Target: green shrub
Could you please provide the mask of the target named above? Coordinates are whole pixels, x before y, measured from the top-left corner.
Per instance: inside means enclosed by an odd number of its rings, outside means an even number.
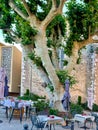
[[[87,102],[83,103],[81,103],[82,108],[85,110],[89,110],[88,105],[87,107]]]
[[[81,105],[81,96],[78,96],[78,103],[76,104]]]
[[[58,115],[58,112],[60,112],[56,109],[49,109],[49,114],[52,115]]]
[[[36,107],[38,113],[39,112],[49,108],[49,102],[47,102],[44,100],[38,100],[38,101],[34,103],[34,107]]]
[[[93,104],[93,111],[94,111],[98,112],[98,105],[97,104]]]
[[[81,104],[82,108],[86,110],[90,110],[87,105],[87,102]],[[98,112],[98,105],[97,104],[93,104],[92,112],[93,111],[94,111]]]
[[[18,99],[27,100],[37,101],[39,99],[45,99],[47,97],[43,96],[39,96],[35,94],[31,93],[29,95],[29,92],[27,90],[26,92],[23,96],[19,96]]]
[[[33,51],[29,53],[28,56],[32,61],[33,59],[34,64],[37,64],[35,65],[39,67],[43,65],[42,64],[41,58],[36,55],[34,51]]]
[[[56,72],[59,79],[62,84],[64,84],[65,80],[68,79],[69,79],[70,83],[71,86],[77,82],[75,79],[75,77],[69,75],[68,73],[69,72],[64,70],[60,70]]]
[[[50,92],[53,93],[54,92],[54,88],[52,84],[48,84],[47,87],[48,89],[49,87]]]
[[[23,95],[30,95],[30,93],[29,89],[26,89],[26,93]]]
[[[76,104],[71,103],[70,107],[70,111],[72,115],[74,113],[77,114],[75,113],[80,114],[83,112],[83,108],[80,106],[82,105]]]

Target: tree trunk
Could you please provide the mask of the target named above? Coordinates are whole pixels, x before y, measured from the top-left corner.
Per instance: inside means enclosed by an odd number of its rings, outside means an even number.
[[[79,58],[78,52],[80,48],[79,47],[79,43],[78,42],[74,42],[73,49],[72,50],[72,54],[70,58],[66,69],[67,69],[68,73],[70,74],[75,67],[75,66],[77,62],[78,56]]]
[[[36,38],[36,45],[35,43],[36,47],[36,51],[35,49],[37,55],[41,58],[43,65],[45,68],[49,76],[50,81],[51,81],[54,87],[54,93],[53,91],[54,96],[54,100],[53,98],[55,105],[56,108],[58,105],[59,110],[63,109],[59,106],[61,106],[61,99],[63,95],[61,94],[65,91],[64,90],[59,81],[58,77],[54,68],[52,64],[48,53],[48,49],[46,43],[46,38],[43,34],[45,33],[43,32],[39,33],[41,34],[41,36],[37,35]]]
[[[54,108],[60,110],[58,111],[63,111],[62,105],[61,103],[61,99],[63,95],[61,94],[65,92],[64,91],[63,86],[61,86],[59,80],[57,76],[54,68],[51,62],[50,58],[48,54],[48,49],[45,42],[45,38],[43,38],[43,40],[38,36],[37,40],[36,41],[36,50],[35,50],[39,57],[41,57],[41,59],[46,70],[49,76],[50,80],[52,83],[54,87],[54,91],[53,95],[55,96],[52,96],[54,101]],[[27,55],[29,54],[27,53],[32,51],[32,47],[28,46],[26,46],[23,48],[27,50],[25,50],[26,53],[26,57]]]
[[[37,36],[36,43],[36,52],[39,57],[40,57],[44,67],[45,67],[46,70],[49,76],[49,78],[52,83],[54,87],[54,91],[56,94],[55,95],[57,100],[59,97],[59,93],[60,85],[59,87],[60,83],[59,80],[57,76],[54,68],[52,64],[48,53],[48,49],[46,45],[46,37],[43,37],[43,38],[39,36]]]
[[[56,70],[59,70],[59,64],[57,52],[56,48],[54,48],[52,52],[52,61],[54,66]]]

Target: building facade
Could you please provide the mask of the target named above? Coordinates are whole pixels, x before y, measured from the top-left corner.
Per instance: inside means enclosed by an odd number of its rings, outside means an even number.
[[[14,93],[20,93],[21,76],[21,59],[22,55],[20,51],[14,46],[6,46],[2,44],[0,44],[0,67],[3,67],[5,69],[7,77],[8,77],[8,80],[9,92]]]

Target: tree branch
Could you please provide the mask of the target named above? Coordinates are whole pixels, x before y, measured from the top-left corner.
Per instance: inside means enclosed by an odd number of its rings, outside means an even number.
[[[52,0],[52,5],[55,6],[56,4],[56,0]]]
[[[81,42],[79,42],[79,46],[80,50],[83,46],[85,46],[89,44],[98,43],[98,39],[94,39],[94,37],[93,39],[94,35],[92,36],[88,36],[90,37],[86,40]],[[97,37],[98,37],[98,36],[97,35]]]
[[[9,0],[9,6],[16,12],[24,19],[27,20],[28,16],[21,11],[15,4],[13,0]]]
[[[32,14],[25,0],[22,0],[24,6],[29,16]]]
[[[39,25],[40,21],[36,16],[36,15],[31,12],[29,7],[26,1],[27,0],[22,0],[24,6],[29,16],[28,19],[29,23],[30,21],[31,27],[33,25],[34,26]]]
[[[42,22],[42,25],[46,27],[47,27],[48,24],[52,21],[55,16],[62,13],[62,9],[66,0],[60,0],[60,3],[58,7],[56,7],[56,0],[52,0],[52,7],[50,11],[46,17]]]
[[[62,0],[62,2],[60,2],[59,11],[62,12],[63,8],[64,5],[66,0]]]
[[[7,32],[15,42],[16,43],[21,43],[21,37],[20,39],[17,35],[12,29],[7,28],[2,30],[8,31]]]

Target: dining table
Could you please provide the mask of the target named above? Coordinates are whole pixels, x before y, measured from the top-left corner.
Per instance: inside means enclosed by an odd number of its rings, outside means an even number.
[[[30,107],[31,107],[32,103],[32,101],[28,101],[22,100],[11,98],[6,98],[1,101],[3,102],[1,102],[4,107],[5,107],[6,111],[6,115],[7,119],[10,114],[8,113],[10,113],[9,110],[15,108],[16,106],[16,103],[18,103],[18,106],[16,107],[20,108],[25,108],[25,112],[26,118],[27,119],[28,112]]]
[[[39,120],[47,123],[45,125],[45,128],[48,124],[49,130],[51,130],[53,125],[54,128],[55,130],[55,125],[60,123],[61,122],[65,120],[61,117],[54,115],[47,115],[49,116],[45,115],[38,115]]]
[[[90,119],[92,122],[93,120],[93,116],[84,114],[75,114],[74,119],[74,121],[76,121],[84,124],[85,125],[80,128],[83,128],[88,129],[86,128],[90,129],[86,126],[87,121]]]

